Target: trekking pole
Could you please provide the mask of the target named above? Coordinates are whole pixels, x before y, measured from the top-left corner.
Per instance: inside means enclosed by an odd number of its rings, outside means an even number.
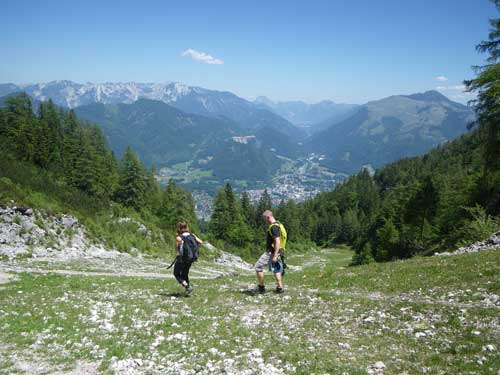
[[[177,261],[177,257],[175,257],[175,258],[171,264],[167,267],[167,270],[171,268]]]

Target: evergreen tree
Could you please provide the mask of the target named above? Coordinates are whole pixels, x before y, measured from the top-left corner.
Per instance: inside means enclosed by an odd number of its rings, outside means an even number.
[[[97,157],[95,151],[92,147],[90,137],[82,131],[80,135],[78,146],[79,153],[75,156],[74,165],[74,169],[72,176],[71,184],[88,194],[97,194],[101,192],[97,185],[98,185],[98,173],[96,170],[96,165],[95,160]]]
[[[439,199],[438,192],[431,177],[427,176],[413,198],[409,202],[407,208],[407,213],[408,221],[415,223],[418,228],[420,241],[423,241],[424,228],[426,221],[430,222],[434,216],[435,216]]]
[[[379,201],[379,196],[376,185],[374,181],[370,175],[368,170],[365,167],[359,174],[357,180],[358,203],[358,207],[364,212],[367,217],[371,218],[378,209]]]
[[[350,243],[355,243],[353,242],[357,240],[360,233],[360,226],[356,211],[353,209],[349,209],[342,215],[342,226],[341,239],[342,239]]]
[[[285,210],[286,214],[282,216],[284,217],[279,216],[280,221],[282,221],[285,226],[287,230],[287,236],[290,241],[298,241],[304,238],[304,234],[302,230],[300,212],[294,200],[288,200],[285,206]]]
[[[224,189],[220,189],[217,193],[214,203],[213,211],[211,216],[210,225],[210,231],[215,238],[223,240],[229,240],[229,230],[231,218],[229,215],[229,206],[227,200],[227,195]]]
[[[170,231],[174,231],[177,223],[181,221],[187,222],[193,231],[197,228],[196,222],[197,223],[195,211],[195,203],[191,194],[170,180],[162,192],[160,202],[156,209],[157,216],[161,218],[162,226]]]
[[[391,257],[398,255],[397,253],[399,241],[399,234],[397,229],[393,223],[391,219],[387,219],[381,228],[377,230],[376,237],[376,241],[377,245],[376,250],[376,254],[377,260],[385,261],[391,259]]]
[[[144,170],[146,183],[146,205],[154,209],[154,208],[158,207],[161,201],[161,190],[157,181],[153,173],[145,168]],[[196,221],[191,221],[192,225]]]
[[[227,240],[231,243],[237,246],[244,246],[252,238],[249,226],[247,225],[242,211],[241,204],[229,183],[226,183],[224,190],[226,197],[228,213],[227,214],[230,219],[229,226],[227,233]]]
[[[488,64],[484,66],[475,67],[477,75],[475,79],[465,81],[468,91],[477,92],[477,100],[473,101],[478,118],[478,122],[482,133],[484,137],[485,145],[483,154],[484,158],[485,173],[483,183],[482,191],[484,195],[483,202],[488,202],[490,212],[496,214],[500,214],[500,61],[500,18],[490,19],[491,28],[488,40],[481,42],[477,47],[477,51],[490,54],[487,60]],[[499,11],[500,9],[500,0],[492,0]]]
[[[5,103],[4,132],[7,143],[7,149],[13,153],[18,159],[33,163],[35,154],[36,134],[35,130],[37,122],[32,110],[32,105],[30,97],[27,94],[23,93],[15,97],[8,97]]]
[[[62,131],[61,122],[57,108],[51,100],[46,103],[41,103],[39,107],[39,135],[37,136],[38,142],[36,150],[36,160],[37,164],[44,168],[60,166],[61,160],[62,136]]]
[[[81,139],[81,129],[78,123],[75,113],[71,109],[64,117],[62,122],[63,142],[62,148],[63,170],[68,184],[75,186],[76,184],[75,180],[76,164],[76,160],[78,159],[80,152],[79,147]]]
[[[267,229],[265,224],[262,219],[262,213],[267,210],[272,210],[272,200],[270,195],[267,190],[266,188],[258,201],[255,213],[255,221],[257,225],[257,229]]]
[[[353,257],[352,262],[353,265],[357,265],[368,264],[374,261],[371,245],[368,241],[367,244],[366,242],[361,250],[356,252]]]
[[[119,185],[116,194],[116,200],[126,206],[141,210],[146,205],[147,179],[145,169],[140,161],[130,147],[127,147],[120,161],[119,176]]]
[[[255,220],[256,214],[254,206],[251,203],[249,199],[248,193],[245,191],[243,191],[241,201],[242,213],[245,220],[248,226],[253,228],[256,225]]]
[[[44,119],[40,119],[39,124],[37,128],[36,140],[34,160],[35,164],[36,164],[42,168],[47,168],[49,164],[50,160],[50,153],[51,141],[49,137],[49,128],[47,123]]]
[[[210,224],[210,230],[216,238],[221,239],[235,246],[242,247],[248,244],[252,239],[252,235],[251,230],[246,221],[242,211],[241,204],[229,183],[226,183],[225,187],[218,191],[215,202]]]

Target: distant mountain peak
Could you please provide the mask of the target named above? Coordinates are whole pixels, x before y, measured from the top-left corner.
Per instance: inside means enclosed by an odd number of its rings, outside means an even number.
[[[337,118],[341,117],[355,109],[358,105],[346,104],[338,104],[331,100],[324,100],[314,103],[310,103],[300,100],[278,101],[274,101],[264,96],[258,96],[253,102],[263,108],[267,108],[282,117],[294,124],[300,126],[309,126],[329,120],[333,121]]]
[[[430,101],[434,102],[439,101],[444,101],[448,102],[450,101],[446,96],[435,90],[428,90],[430,91],[426,91],[423,93],[417,93],[409,95],[404,95],[404,97],[410,98],[415,100],[424,101]]]
[[[432,90],[427,92],[408,95],[395,95],[365,104],[356,113],[340,122],[331,125],[309,139],[306,144],[306,148],[311,152],[318,152],[326,155],[325,165],[332,167],[343,172],[354,173],[364,165],[370,164],[375,167],[379,167],[387,163],[403,157],[408,157],[423,154],[433,147],[455,138],[467,131],[466,125],[475,118],[471,109],[458,103],[453,102],[437,91]]]
[[[273,101],[265,96],[258,96],[254,101],[255,103],[262,104],[266,105],[272,108],[275,104]]]

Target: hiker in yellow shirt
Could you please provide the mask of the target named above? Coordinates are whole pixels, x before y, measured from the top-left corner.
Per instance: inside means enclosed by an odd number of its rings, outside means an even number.
[[[277,283],[276,293],[284,293],[282,276],[286,267],[283,254],[286,244],[287,233],[283,225],[276,220],[270,210],[265,210],[262,215],[264,221],[269,225],[267,233],[266,244],[266,251],[258,260],[255,265],[258,281],[258,287],[256,291],[262,294],[266,291],[264,283],[264,269],[268,268],[270,272],[273,272]]]

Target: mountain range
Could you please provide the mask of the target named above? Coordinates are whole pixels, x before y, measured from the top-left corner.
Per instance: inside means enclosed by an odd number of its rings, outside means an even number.
[[[349,173],[353,173],[363,166],[368,164],[374,167],[379,167],[391,161],[424,153],[436,146],[451,140],[466,132],[468,124],[474,120],[474,114],[470,108],[461,104],[451,101],[443,95],[436,91],[428,91],[424,93],[409,95],[397,95],[370,102],[358,108],[355,114],[340,122],[333,123],[324,130],[314,135],[307,141],[306,150],[310,152],[320,153],[326,155],[321,162],[325,165]]]
[[[229,178],[246,179],[250,181],[261,180],[265,181],[281,164],[280,158],[276,158],[276,153],[290,157],[296,156],[297,151],[289,136],[271,127],[265,126],[248,129],[235,122],[224,117],[210,117],[181,111],[164,102],[146,99],[140,99],[132,103],[108,104],[94,103],[74,108],[78,117],[99,124],[102,128],[113,150],[117,155],[121,155],[127,146],[131,146],[140,156],[144,164],[162,167],[187,162],[193,168],[209,171],[220,180]]]
[[[312,133],[318,130],[318,125],[326,122],[331,123],[340,121],[352,114],[359,106],[355,104],[350,104],[338,103],[328,100],[321,101],[317,103],[310,104],[303,101],[293,101],[275,102],[264,96],[259,96],[254,101],[258,106],[269,110],[283,117],[292,123],[305,129],[310,133]]]
[[[62,107],[74,109],[79,116],[102,126],[112,148],[119,155],[127,145],[131,145],[146,164],[155,164],[160,167],[188,161],[191,166],[211,171],[218,179],[248,178],[265,181],[278,170],[284,157],[294,159],[314,154],[319,156],[322,165],[339,172],[354,173],[365,165],[380,166],[403,157],[418,155],[467,131],[466,124],[474,119],[472,109],[451,101],[436,91],[407,95],[395,95],[358,106],[325,101],[314,104],[299,102],[274,102],[262,96],[252,102],[239,97],[232,93],[188,86],[180,83],[91,83],[81,84],[69,81],[54,81],[27,85],[0,84],[0,96],[24,90],[38,102],[50,99]]]
[[[189,113],[215,117],[225,117],[238,123],[242,128],[251,129],[268,126],[273,127],[290,136],[295,137],[304,136],[304,132],[282,117],[269,110],[237,96],[230,92],[210,90],[198,87],[194,87],[175,82],[159,83],[138,83],[134,82],[104,83],[88,83],[82,84],[64,80],[24,85],[0,84],[0,96],[23,91],[35,99],[41,101],[52,99],[56,105],[66,108],[73,108],[94,103],[113,104],[129,104],[141,99],[149,99],[163,102],[183,111]]]

